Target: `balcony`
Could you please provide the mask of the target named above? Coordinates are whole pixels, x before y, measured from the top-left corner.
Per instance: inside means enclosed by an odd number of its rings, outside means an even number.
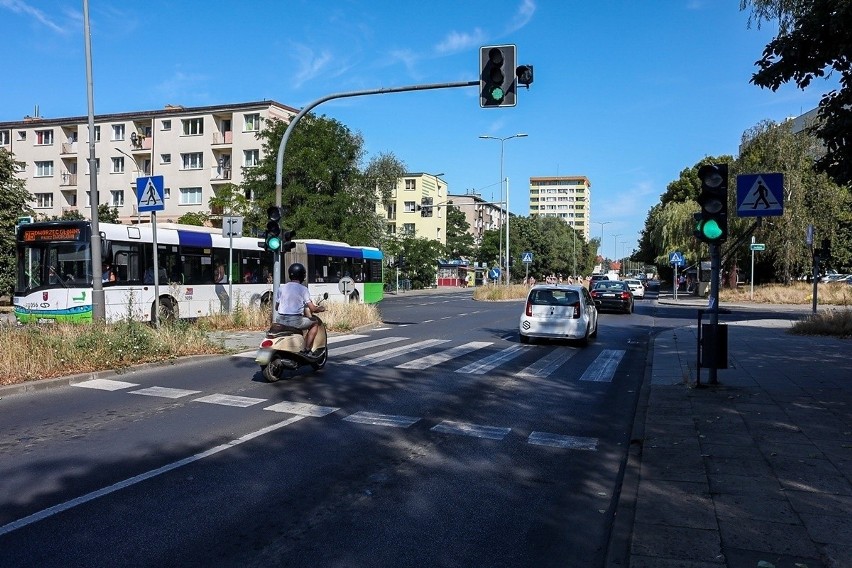
[[[67,142],[61,144],[61,154],[77,154],[77,142]]]
[[[212,144],[216,145],[227,144],[232,144],[233,131],[227,131],[225,132],[215,132],[212,134],[213,138]]]
[[[211,168],[211,183],[222,183],[230,181],[232,178],[232,171],[230,167],[220,167],[219,166]]]
[[[60,186],[77,186],[77,174],[67,173],[69,172],[65,172],[61,174]]]

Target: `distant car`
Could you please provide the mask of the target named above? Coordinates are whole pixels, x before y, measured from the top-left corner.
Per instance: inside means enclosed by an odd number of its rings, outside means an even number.
[[[607,281],[614,280],[607,274],[592,274],[590,280],[590,286],[594,285],[597,282],[602,280]]]
[[[836,284],[834,283],[848,284],[852,285],[852,274],[847,275],[840,275],[837,277],[829,280],[828,283]]]
[[[645,288],[641,280],[637,279],[627,279],[625,281],[633,294],[634,298],[644,299],[645,295]]]
[[[523,312],[519,320],[519,339],[521,343],[528,343],[533,339],[564,339],[577,340],[583,345],[587,345],[589,339],[597,336],[598,330],[596,306],[589,292],[583,285],[572,285],[544,284],[533,286],[529,291]]]
[[[628,285],[623,281],[600,281],[593,284],[590,293],[598,310],[609,310],[620,311],[628,314],[634,312],[634,297]]]

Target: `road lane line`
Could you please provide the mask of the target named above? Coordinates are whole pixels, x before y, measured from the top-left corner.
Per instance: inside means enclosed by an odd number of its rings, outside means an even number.
[[[396,368],[422,370],[442,363],[476,350],[492,345],[492,342],[471,342],[466,344],[454,347],[443,352],[430,355],[411,361],[396,366]]]
[[[456,370],[457,373],[472,374],[485,374],[503,363],[521,355],[523,350],[528,349],[528,346],[518,345],[513,345],[496,353]]]
[[[432,339],[419,342],[413,344],[405,345],[386,350],[375,354],[365,355],[354,359],[343,361],[346,364],[362,366],[367,366],[382,361],[399,356],[401,354],[417,351],[448,342],[450,340],[444,340]]]
[[[304,416],[295,416],[285,420],[250,433],[205,451],[135,476],[43,510],[0,527],[0,536],[4,535],[101,497],[123,489],[229,449],[251,440],[289,425],[305,418]]]
[[[408,339],[407,337],[393,336],[392,337],[388,337],[345,346],[343,347],[336,347],[332,352],[330,349],[330,354],[337,356],[357,351],[371,348]]]
[[[546,356],[520,371],[517,376],[525,378],[545,378],[551,374],[563,364],[575,355],[579,351],[575,350],[564,351],[558,348],[552,351]]]

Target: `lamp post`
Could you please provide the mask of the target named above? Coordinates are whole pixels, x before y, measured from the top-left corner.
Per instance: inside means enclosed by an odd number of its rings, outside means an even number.
[[[624,270],[624,266],[627,262],[626,251],[626,247],[627,241],[621,241],[622,247],[622,273],[626,275],[628,271]]]
[[[602,260],[602,264],[601,268],[603,269],[603,260],[605,259],[603,253],[604,228],[604,227],[607,223],[608,224],[612,223],[608,221],[606,222],[594,222],[599,225],[600,223],[601,227],[600,251]]]
[[[613,234],[614,244],[614,249],[613,260],[617,260],[617,238],[622,235],[620,234],[615,234],[614,236]]]
[[[520,133],[502,138],[488,135],[480,135],[479,138],[484,139],[498,140],[501,144],[500,163],[501,202],[503,199],[503,185],[505,180],[503,174],[504,152],[504,145],[505,141],[510,139],[528,137],[527,133]],[[509,210],[508,187],[508,183],[506,183],[506,193],[505,197],[506,211],[506,263],[505,267],[506,273],[506,285],[508,286],[510,282],[509,267]]]
[[[140,167],[138,163],[133,156],[129,154],[117,147],[113,148],[123,155],[131,159],[136,168],[137,176],[137,179],[141,173]],[[141,215],[137,206],[137,225],[141,225]],[[133,134],[135,135],[135,131]]]

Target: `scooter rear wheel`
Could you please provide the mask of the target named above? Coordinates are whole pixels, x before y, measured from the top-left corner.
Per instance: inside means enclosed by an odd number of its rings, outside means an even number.
[[[276,382],[281,379],[285,378],[289,378],[289,374],[293,372],[293,369],[287,365],[288,361],[286,361],[282,358],[278,357],[273,359],[269,364],[262,368],[263,377],[269,382]]]
[[[321,357],[316,361],[310,364],[314,370],[318,370],[322,369],[325,365],[328,359],[328,349],[327,347],[323,349]]]

